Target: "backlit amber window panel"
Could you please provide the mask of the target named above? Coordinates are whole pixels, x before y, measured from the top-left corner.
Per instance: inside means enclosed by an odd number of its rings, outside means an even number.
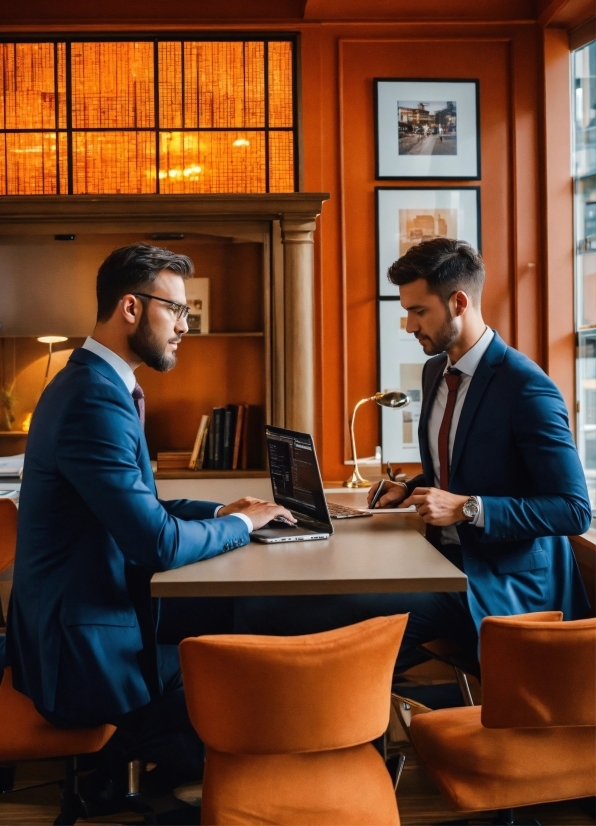
[[[269,192],[289,192],[294,191],[294,169],[293,160],[294,154],[293,133],[289,131],[271,131],[269,135]]]
[[[265,192],[265,139],[263,132],[208,131],[204,132],[178,132],[162,133],[160,139],[160,191],[165,193]]]
[[[94,41],[62,39],[56,42],[0,43],[0,194],[63,194],[279,192],[295,189],[295,139],[292,42],[266,39],[218,41],[168,38]]]
[[[292,44],[287,42],[268,42],[268,77],[269,99],[269,126],[292,128],[293,124],[293,95],[292,64]]]
[[[154,101],[154,46],[151,42],[115,43],[72,43],[72,128],[96,129],[101,128],[132,128],[153,127],[155,122]]]
[[[138,194],[155,192],[155,141],[153,132],[113,132],[74,132],[73,138],[74,194]]]

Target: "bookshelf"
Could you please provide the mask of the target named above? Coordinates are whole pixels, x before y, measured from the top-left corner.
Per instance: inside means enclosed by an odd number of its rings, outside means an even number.
[[[0,318],[3,336],[38,336],[51,328],[73,339],[88,335],[93,326],[95,312],[94,281],[98,264],[115,247],[141,240],[187,254],[194,260],[196,276],[210,278],[210,333],[185,335],[179,350],[177,367],[163,375],[142,366],[136,375],[146,395],[147,411],[146,432],[152,460],[161,451],[191,451],[202,414],[209,414],[214,407],[243,403],[262,407],[264,421],[313,433],[315,425],[314,402],[313,234],[326,194],[286,193],[278,194],[65,197],[33,196],[0,199],[0,266],[7,249],[17,244],[24,272],[0,270],[0,290],[11,289],[22,296],[23,306]],[[164,470],[158,478],[193,478],[267,475],[264,467],[240,471],[207,470],[203,471]],[[43,317],[32,319],[26,308],[27,296],[8,281],[11,277],[20,283],[27,277],[30,292],[44,292]],[[56,287],[49,289],[37,272],[56,278]],[[76,236],[71,244],[55,242],[54,234]],[[62,298],[66,291],[73,298],[65,315]]]

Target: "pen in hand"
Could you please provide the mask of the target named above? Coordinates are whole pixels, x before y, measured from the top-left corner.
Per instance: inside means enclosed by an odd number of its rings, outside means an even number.
[[[373,509],[376,507],[377,503],[381,496],[385,485],[385,480],[381,480],[377,488],[369,505],[369,509]]]

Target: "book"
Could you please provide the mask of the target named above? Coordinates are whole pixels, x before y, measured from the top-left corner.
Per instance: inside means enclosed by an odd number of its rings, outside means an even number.
[[[244,416],[246,405],[240,403],[237,407],[237,412],[234,433],[234,441],[232,455],[232,463],[231,467],[234,471],[239,468],[240,454],[241,440],[243,429]]]
[[[244,413],[243,430],[240,451],[240,463],[241,469],[256,469],[266,467],[266,446],[264,432],[264,411],[261,405],[245,405]]]
[[[213,408],[212,419],[212,426],[210,429],[210,467],[213,469],[223,469],[223,443],[224,419],[226,408],[220,407]]]
[[[195,470],[201,446],[206,434],[206,430],[209,420],[209,415],[202,415],[190,459],[188,467],[191,470]]]
[[[160,471],[171,470],[188,469],[191,453],[190,451],[164,451],[157,453],[157,470]]]
[[[203,469],[205,461],[207,444],[208,440],[211,421],[211,417],[207,415],[207,421],[204,433],[195,467],[195,470],[199,470]]]
[[[222,450],[222,469],[228,470],[232,469],[233,452],[234,448],[235,430],[238,406],[230,404],[226,409],[224,415]]]

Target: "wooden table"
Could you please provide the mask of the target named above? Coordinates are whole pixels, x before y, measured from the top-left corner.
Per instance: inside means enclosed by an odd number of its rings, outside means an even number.
[[[333,520],[335,534],[327,540],[266,545],[253,543],[220,556],[154,575],[152,582],[152,595],[157,596],[227,596],[444,591],[466,591],[467,577],[421,536],[419,516],[413,513],[376,515],[361,519]],[[160,498],[171,499],[184,497],[229,502],[243,495],[272,499],[269,479],[161,480],[157,482]],[[347,504],[365,503],[366,492],[327,491],[329,500]]]

